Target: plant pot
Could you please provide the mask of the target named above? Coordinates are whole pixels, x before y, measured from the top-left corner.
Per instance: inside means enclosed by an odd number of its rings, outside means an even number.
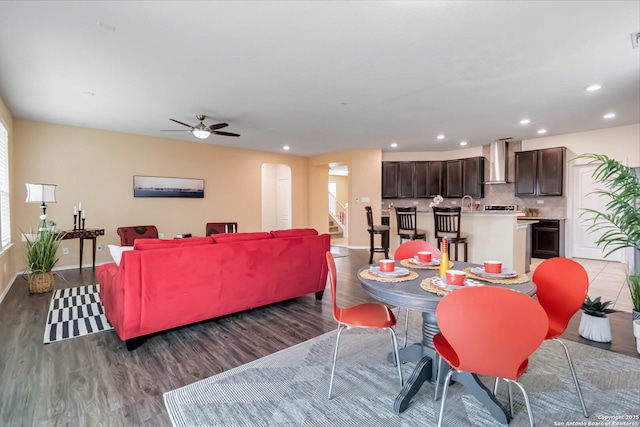
[[[634,335],[636,339],[636,348],[638,353],[640,353],[640,319],[635,319],[633,322],[633,329]]]
[[[52,272],[47,272],[45,273],[31,273],[28,279],[29,287],[29,291],[31,294],[48,292],[53,289],[53,281],[54,281]]]
[[[632,312],[632,321],[639,320],[640,320],[640,311],[633,309]]]
[[[581,319],[579,327],[579,335],[589,340],[599,342],[611,342],[612,336],[609,318],[607,317],[596,317],[583,313]]]

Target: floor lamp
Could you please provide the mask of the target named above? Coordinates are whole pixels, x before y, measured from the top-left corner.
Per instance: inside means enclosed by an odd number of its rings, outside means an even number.
[[[56,203],[55,191],[57,186],[54,184],[34,184],[26,183],[27,193],[26,203],[39,203],[42,211],[40,218],[42,222],[40,226],[39,231],[46,229],[46,221],[47,217],[46,212],[46,203]]]

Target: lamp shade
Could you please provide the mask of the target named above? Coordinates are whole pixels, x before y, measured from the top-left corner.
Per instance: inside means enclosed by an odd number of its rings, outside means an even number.
[[[26,186],[27,190],[27,194],[26,203],[56,203],[55,191],[57,186],[54,184],[33,184],[27,183]]]

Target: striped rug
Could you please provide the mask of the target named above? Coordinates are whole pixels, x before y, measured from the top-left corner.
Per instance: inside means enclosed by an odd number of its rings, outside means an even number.
[[[55,290],[51,301],[44,334],[44,344],[51,343],[107,330],[113,329],[104,314],[103,306],[99,296],[99,284]]]

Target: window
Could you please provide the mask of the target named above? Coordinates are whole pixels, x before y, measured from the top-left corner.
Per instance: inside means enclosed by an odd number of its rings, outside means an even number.
[[[0,237],[3,250],[11,243],[10,206],[9,164],[8,131],[2,122],[0,122]]]

